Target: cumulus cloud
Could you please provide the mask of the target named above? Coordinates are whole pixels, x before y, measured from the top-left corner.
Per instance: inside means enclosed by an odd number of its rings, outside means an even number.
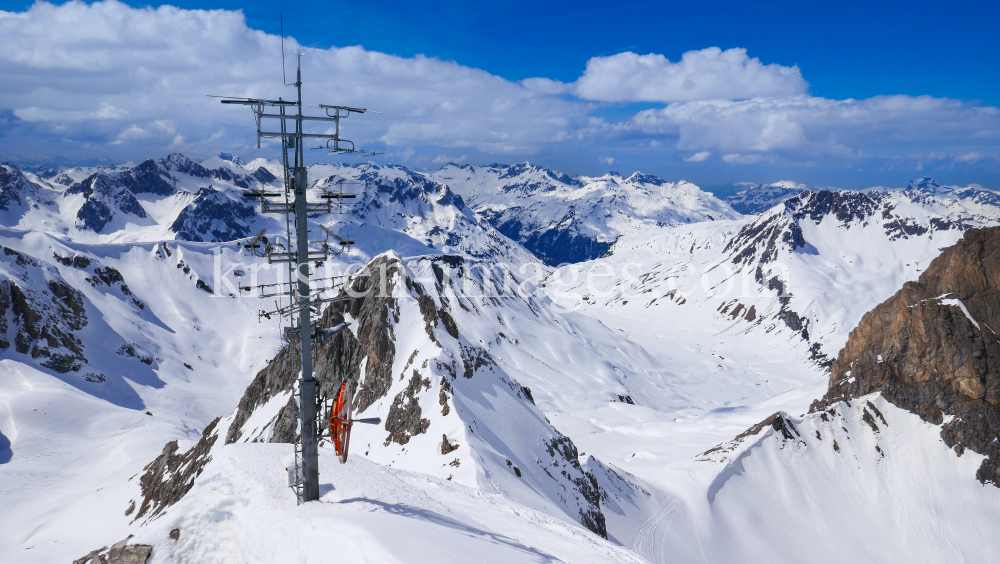
[[[580,79],[567,83],[540,77],[515,82],[452,62],[421,56],[405,58],[355,47],[306,50],[303,62],[306,104],[329,103],[366,107],[383,112],[345,119],[341,132],[360,147],[385,151],[385,158],[416,164],[476,158],[519,159],[538,154],[576,155],[581,167],[611,162],[608,152],[640,146],[657,149],[648,155],[677,151],[677,162],[701,163],[716,153],[727,163],[779,162],[805,164],[873,159],[891,162],[936,152],[963,166],[995,166],[1000,144],[1000,111],[953,100],[927,97],[880,96],[864,100],[832,100],[808,96],[808,85],[798,68],[764,63],[740,49],[711,48],[687,52],[675,63],[662,55],[626,53],[590,59]],[[241,12],[221,10],[183,10],[175,7],[133,8],[114,0],[88,4],[75,0],[60,5],[38,2],[20,13],[0,12],[0,151],[8,158],[31,153],[75,157],[144,158],[168,150],[205,153],[222,149],[244,151],[255,145],[252,117],[246,109],[223,106],[207,94],[252,97],[293,97],[293,89],[281,87],[280,37],[249,28]],[[622,117],[601,117],[600,107],[623,102],[651,102],[663,105]],[[300,48],[293,38],[286,40],[287,49]]]
[[[765,159],[762,155],[753,155],[755,154],[746,155],[735,153],[726,154],[721,157],[723,161],[730,164],[755,164]]]
[[[672,104],[664,108],[641,111],[624,127],[649,135],[677,136],[677,149],[687,151],[715,151],[727,153],[722,160],[732,163],[759,162],[764,155],[795,161],[858,158],[875,151],[903,154],[931,146],[959,151],[966,146],[1000,141],[1000,112],[997,108],[971,106],[959,101],[931,97],[879,96],[864,100],[834,100],[804,96],[783,99],[721,100]]]
[[[135,9],[114,0],[89,4],[73,1],[58,6],[39,1],[22,14],[0,13],[0,108],[12,110],[17,119],[33,126],[33,134],[92,146],[114,142],[166,147],[181,133],[188,143],[206,142],[214,136],[216,145],[246,145],[252,136],[253,123],[248,112],[221,105],[207,94],[254,97],[294,97],[294,90],[281,87],[281,38],[248,28],[242,13],[222,10],[183,10],[169,6]],[[343,123],[344,137],[381,146],[433,145],[440,147],[471,147],[487,153],[530,153],[542,145],[584,138],[595,125],[590,104],[549,96],[474,68],[422,56],[404,58],[353,47],[307,50],[303,60],[305,102],[363,106],[382,111],[382,115],[353,116]],[[286,40],[286,49],[299,47],[294,40]]]
[[[468,160],[467,155],[462,155],[458,157],[450,157],[444,154],[440,154],[431,161],[432,163],[437,164],[443,164],[452,163],[459,164],[464,162]]]
[[[701,151],[682,159],[686,162],[702,162],[706,160],[711,156],[711,152],[707,151]]]
[[[585,73],[570,88],[579,98],[610,102],[684,102],[715,99],[742,99],[758,97],[789,97],[806,93],[808,86],[797,66],[787,67],[775,64],[765,65],[756,58],[748,57],[745,49],[734,48],[723,51],[717,47],[684,53],[676,64],[660,54],[639,55],[631,52],[622,53],[611,56],[591,58],[587,63]]]

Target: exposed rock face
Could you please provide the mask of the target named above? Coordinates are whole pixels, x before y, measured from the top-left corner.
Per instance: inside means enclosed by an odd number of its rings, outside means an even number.
[[[398,320],[398,308],[391,294],[394,278],[400,275],[402,267],[398,260],[387,256],[375,258],[368,266],[369,276],[360,276],[353,279],[350,291],[354,298],[328,307],[317,322],[317,326],[323,328],[335,326],[344,321],[344,313],[350,315],[354,321],[350,330],[342,332],[328,340],[314,344],[314,375],[318,382],[320,395],[332,396],[345,376],[350,379],[355,390],[354,407],[359,413],[387,394],[392,382],[391,370],[395,355],[395,344],[390,322],[390,314]],[[226,444],[238,441],[246,431],[243,425],[255,409],[277,395],[291,390],[300,370],[299,346],[295,343],[282,349],[266,368],[260,371],[241,398],[236,414],[227,434]],[[279,414],[269,442],[293,442],[295,429],[291,399]],[[366,358],[365,372],[362,379],[361,364]]]
[[[211,459],[211,449],[218,439],[217,427],[218,417],[206,427],[199,442],[186,452],[178,453],[178,444],[176,440],[167,443],[159,456],[146,466],[140,480],[142,502],[133,520],[137,520],[143,516],[154,517],[181,499],[194,486],[194,481]],[[129,515],[135,507],[134,501],[125,515]]]
[[[24,196],[36,194],[38,190],[38,186],[28,181],[20,169],[9,163],[0,164],[0,210],[5,211],[10,211],[15,208],[25,206],[27,202]]]
[[[562,475],[568,480],[575,485],[579,494],[587,503],[588,507],[581,507],[579,515],[579,520],[586,528],[606,539],[607,535],[606,519],[600,508],[601,490],[596,478],[593,474],[584,471],[579,462],[579,453],[577,448],[569,437],[560,435],[547,442],[546,448],[550,456],[554,459],[562,459],[563,463],[571,468],[573,472],[562,470]],[[555,481],[556,479],[547,467],[542,467]]]
[[[120,175],[121,183],[135,194],[147,193],[164,196],[174,193],[174,179],[164,172],[154,160],[150,159],[133,168],[123,171]]]
[[[75,560],[73,564],[145,564],[152,553],[153,547],[149,545],[139,544],[127,544],[128,540],[132,538],[132,534],[129,537],[113,545],[110,549],[107,547],[92,551],[82,558]]]
[[[865,315],[832,366],[829,392],[811,408],[815,412],[838,401],[878,392],[895,405],[918,414],[929,423],[943,424],[942,438],[960,454],[967,448],[987,456],[977,473],[978,480],[1000,486],[1000,340],[995,330],[1000,330],[1000,228],[970,229],[957,244],[945,250],[915,282],[908,282],[892,297]]]
[[[430,389],[430,379],[421,379],[420,374],[414,370],[407,387],[396,395],[390,408],[385,427],[390,433],[385,442],[387,446],[391,441],[400,444],[407,444],[412,436],[426,432],[430,422],[425,418],[421,417],[422,411],[416,396],[421,388]]]
[[[250,235],[251,225],[257,217],[254,207],[247,203],[233,200],[221,192],[210,187],[199,189],[194,200],[182,210],[170,228],[176,233],[179,240],[202,242],[206,241],[225,242],[243,238]]]
[[[56,269],[12,249],[3,248],[0,257],[0,350],[6,350],[13,344],[15,352],[29,355],[43,366],[60,373],[79,371],[86,362],[83,343],[76,333],[84,328],[88,323],[83,295],[64,281]]]
[[[147,214],[130,189],[122,182],[99,172],[72,186],[67,190],[67,194],[82,194],[85,198],[84,203],[77,213],[77,225],[80,229],[93,231],[99,233],[106,227],[119,212],[129,214],[141,218],[146,218]]]

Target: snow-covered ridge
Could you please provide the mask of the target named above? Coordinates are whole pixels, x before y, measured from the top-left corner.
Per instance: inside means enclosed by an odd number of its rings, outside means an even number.
[[[964,186],[943,186],[930,177],[922,177],[910,181],[906,188],[871,187],[860,191],[866,193],[897,194],[915,203],[936,206],[962,206],[968,211],[987,209],[989,218],[997,219],[996,209],[1000,208],[1000,193],[975,184]],[[759,214],[803,192],[811,190],[815,192],[830,191],[852,191],[833,188],[813,187],[790,181],[781,181],[769,184],[737,183],[745,189],[723,199],[742,214]]]
[[[538,262],[536,258],[501,233],[467,206],[464,200],[447,185],[423,174],[400,166],[364,163],[356,165],[317,165],[310,168],[314,190],[344,191],[358,195],[342,215],[335,214],[318,220],[334,226],[342,233],[357,241],[372,257],[391,247],[404,256],[421,254],[458,253],[478,259],[486,259],[495,263],[519,266]]]
[[[759,184],[745,182],[736,184],[744,189],[732,195],[722,199],[741,214],[751,215],[761,213],[788,198],[809,189],[806,185],[789,181],[780,181],[775,183]]]
[[[627,177],[614,172],[598,177],[573,177],[528,163],[520,165],[460,166],[449,164],[428,175],[449,186],[464,197],[473,208],[504,234],[520,243],[549,265],[592,259],[601,256],[620,235],[652,227],[740,217],[729,205],[685,181],[667,182],[657,177],[636,172]]]
[[[178,153],[159,160],[148,160],[136,165],[66,169],[57,173],[53,171],[45,178],[4,165],[0,180],[0,207],[4,216],[4,225],[26,230],[46,232],[72,241],[87,242],[141,242],[174,239],[224,242],[248,236],[256,226],[265,223],[239,195],[243,189],[275,181],[275,177],[265,169],[237,172],[225,167],[210,170]]]

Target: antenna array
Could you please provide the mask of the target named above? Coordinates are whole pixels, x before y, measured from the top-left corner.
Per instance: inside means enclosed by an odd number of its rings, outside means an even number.
[[[285,234],[289,247],[268,240],[264,229],[243,245],[255,256],[267,257],[270,263],[289,263],[289,281],[286,289],[279,285],[268,295],[261,286],[262,296],[288,296],[289,304],[260,314],[268,319],[276,315],[292,320],[284,335],[287,340],[300,340],[301,373],[296,406],[300,422],[300,441],[296,446],[296,461],[291,486],[295,489],[298,503],[319,499],[317,440],[323,436],[317,423],[319,405],[312,363],[312,340],[329,338],[332,332],[314,327],[310,315],[319,313],[321,304],[348,298],[326,298],[311,295],[310,263],[318,263],[347,249],[354,241],[342,237],[323,226],[324,238],[320,241],[309,241],[308,214],[328,213],[343,212],[344,201],[356,198],[355,194],[343,193],[343,181],[337,183],[339,190],[321,189],[318,202],[307,201],[308,177],[304,156],[305,140],[319,140],[322,144],[316,149],[324,149],[333,154],[357,154],[373,155],[377,153],[358,150],[352,142],[340,137],[340,121],[353,113],[364,114],[368,109],[320,104],[325,115],[315,116],[303,114],[301,59],[304,50],[296,50],[297,61],[296,80],[297,97],[295,101],[242,98],[225,98],[221,103],[249,106],[253,112],[257,128],[257,147],[262,138],[279,138],[282,144],[284,176],[284,191],[269,191],[264,188],[244,191],[244,198],[259,200],[262,213],[285,215]],[[304,122],[325,122],[333,125],[334,133],[305,133]],[[273,128],[264,129],[265,120],[277,120]]]

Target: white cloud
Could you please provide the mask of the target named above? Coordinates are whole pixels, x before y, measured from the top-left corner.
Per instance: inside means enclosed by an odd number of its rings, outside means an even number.
[[[977,152],[972,152],[970,153],[962,154],[955,157],[955,161],[959,162],[968,163],[973,163],[981,160],[985,157],[981,153]]]
[[[711,156],[711,152],[707,151],[702,151],[694,154],[688,157],[682,158],[686,162],[702,162],[706,160]]]
[[[723,161],[730,164],[752,164],[757,163],[763,160],[763,156],[759,155],[746,155],[735,153],[731,154],[726,154],[721,157]]]
[[[58,6],[39,1],[21,14],[0,13],[0,109],[13,109],[15,116],[34,125],[34,134],[97,144],[122,140],[159,146],[169,144],[176,135],[159,138],[153,121],[176,120],[177,131],[190,144],[205,142],[221,130],[228,132],[216,144],[237,147],[255,143],[251,115],[241,108],[221,105],[207,94],[258,97],[294,96],[292,88],[281,88],[280,37],[247,28],[242,12],[183,10],[169,6],[135,9],[114,0],[89,4],[73,1]],[[381,115],[352,116],[341,125],[344,135],[362,146],[404,146],[469,147],[489,153],[530,153],[548,144],[586,138],[591,128],[590,104],[551,96],[473,68],[428,57],[403,58],[354,47],[308,50],[303,58],[304,96],[307,103],[331,103],[366,107],[381,111]],[[299,47],[293,39],[286,39],[286,48]]]
[[[977,107],[953,100],[927,97],[879,96],[864,100],[838,100],[802,96],[788,99],[757,99],[741,101],[706,101],[672,104],[664,108],[639,112],[625,128],[647,135],[671,135],[677,137],[677,149],[687,151],[716,151],[740,156],[731,158],[726,162],[751,162],[751,155],[770,155],[789,161],[804,162],[817,159],[852,159],[875,153],[905,154],[926,147],[959,151],[961,147],[988,139],[993,146],[1000,140],[1000,109],[989,107]]]
[[[570,86],[576,95],[583,99],[612,102],[679,102],[718,99],[743,99],[757,97],[789,97],[806,93],[808,86],[797,66],[787,67],[775,64],[764,65],[756,58],[748,57],[744,48],[734,48],[723,51],[718,46],[684,53],[680,61],[675,63],[658,54],[637,55],[631,52],[622,53],[607,57],[594,57],[588,61],[583,76]]]
[[[613,165],[615,161],[616,160],[612,157],[601,156],[600,158],[599,156],[599,162],[609,165]]]
[[[566,93],[570,91],[570,85],[554,80],[546,78],[539,77],[535,78],[530,78],[520,81],[520,84],[531,91],[543,94],[557,95]]]
[[[458,157],[450,157],[444,154],[440,154],[431,161],[432,163],[437,164],[443,164],[452,163],[459,164],[464,162],[468,160],[467,155],[462,155]]]
[[[384,113],[352,116],[343,123],[342,134],[362,147],[385,151],[387,159],[426,163],[439,156],[459,154],[472,161],[491,153],[512,160],[543,154],[576,155],[581,167],[592,166],[596,157],[624,148],[650,146],[649,163],[655,164],[665,151],[680,151],[688,163],[702,162],[717,153],[727,162],[838,163],[868,158],[896,162],[936,152],[961,165],[995,167],[1000,150],[1000,110],[932,97],[883,96],[862,100],[832,100],[807,96],[808,86],[798,68],[763,63],[742,49],[690,51],[673,63],[661,55],[628,53],[591,59],[579,80],[568,84],[542,77],[513,82],[458,63],[420,56],[405,58],[353,47],[308,50],[303,60],[305,102],[364,106]],[[115,0],[87,4],[76,0],[58,6],[39,1],[22,13],[0,12],[0,154],[14,158],[28,146],[33,154],[77,152],[74,156],[124,158],[148,157],[180,146],[195,151],[250,151],[256,142],[248,110],[221,105],[207,94],[261,97],[293,96],[293,89],[280,86],[280,37],[248,28],[241,12],[221,10],[182,10],[174,7],[132,8]],[[653,101],[666,106],[615,119],[596,116],[602,102]],[[287,39],[286,48],[299,47],[293,39]]]

